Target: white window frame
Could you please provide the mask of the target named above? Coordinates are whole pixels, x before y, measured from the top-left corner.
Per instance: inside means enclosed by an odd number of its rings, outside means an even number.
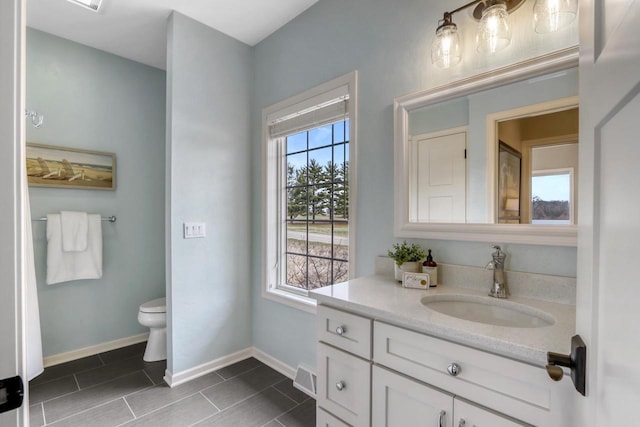
[[[574,183],[574,167],[567,167],[564,168],[532,170],[532,177],[548,176],[563,175],[569,175],[570,185],[570,225],[575,225],[575,198]],[[531,218],[533,215],[533,211],[532,200],[529,200],[530,206]],[[533,219],[531,219],[532,222],[533,224]],[[530,193],[533,194],[533,191]]]
[[[262,206],[263,219],[262,266],[262,296],[267,299],[312,313],[316,313],[316,300],[299,291],[286,291],[279,286],[284,277],[281,261],[284,252],[283,241],[283,211],[286,207],[284,196],[284,187],[287,179],[283,177],[280,165],[282,160],[282,138],[272,138],[269,133],[269,125],[277,120],[324,103],[336,97],[336,93],[347,92],[349,97],[347,106],[349,125],[349,256],[349,279],[353,278],[355,273],[356,214],[357,168],[356,154],[357,136],[357,71],[353,71],[263,109],[262,116],[262,165],[263,171]]]

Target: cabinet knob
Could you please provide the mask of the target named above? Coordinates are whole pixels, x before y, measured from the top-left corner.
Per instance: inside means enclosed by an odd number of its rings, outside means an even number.
[[[338,335],[344,335],[342,334],[346,333],[346,326],[338,326],[335,330]]]
[[[336,387],[338,391],[342,391],[346,386],[343,381],[339,381],[336,383]]]
[[[460,419],[459,422],[459,426],[457,427],[466,427],[466,423],[465,419]]]
[[[456,363],[451,363],[447,368],[448,373],[452,376],[457,376],[461,371],[461,367]]]

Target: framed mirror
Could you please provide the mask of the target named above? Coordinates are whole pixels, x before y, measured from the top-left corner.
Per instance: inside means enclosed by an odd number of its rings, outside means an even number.
[[[396,98],[394,102],[395,236],[401,237],[570,246],[575,246],[577,237],[578,127],[578,80],[576,47],[511,65],[442,86]]]

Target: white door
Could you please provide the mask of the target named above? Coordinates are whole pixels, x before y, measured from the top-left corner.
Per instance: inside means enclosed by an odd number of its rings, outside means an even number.
[[[21,246],[22,242],[21,215],[21,166],[23,152],[22,141],[24,130],[23,87],[24,8],[21,0],[1,0],[0,5],[0,197],[2,204],[0,211],[0,380],[18,375],[26,379],[22,357],[21,282]],[[0,414],[0,425],[8,427],[25,424],[25,405],[18,410],[14,410]],[[0,390],[0,406],[6,399],[2,389]]]
[[[574,426],[594,427],[639,425],[638,406],[640,402],[640,308],[640,290],[637,258],[640,251],[640,196],[638,192],[640,181],[640,32],[640,0],[585,0],[580,2],[580,174],[578,256],[577,330],[587,345],[587,383],[586,398],[576,394],[577,412]]]
[[[417,200],[415,218],[411,218],[412,221],[427,222],[464,223],[466,215],[466,161],[465,156],[467,128],[462,129],[458,128],[432,134],[420,135],[413,138],[412,166],[416,172],[410,176],[416,176],[416,188]]]
[[[372,427],[391,427],[428,426],[451,427],[453,420],[453,396],[377,366],[374,366],[372,384]]]

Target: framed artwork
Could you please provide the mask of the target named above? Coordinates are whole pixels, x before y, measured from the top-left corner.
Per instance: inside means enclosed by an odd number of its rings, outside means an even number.
[[[499,142],[498,181],[498,196],[497,200],[498,204],[498,223],[508,223],[519,224],[521,220],[520,216],[521,168],[522,157],[521,153],[502,141]]]
[[[116,156],[112,153],[38,144],[26,143],[26,162],[28,182],[31,186],[64,188],[87,189],[115,190]]]

